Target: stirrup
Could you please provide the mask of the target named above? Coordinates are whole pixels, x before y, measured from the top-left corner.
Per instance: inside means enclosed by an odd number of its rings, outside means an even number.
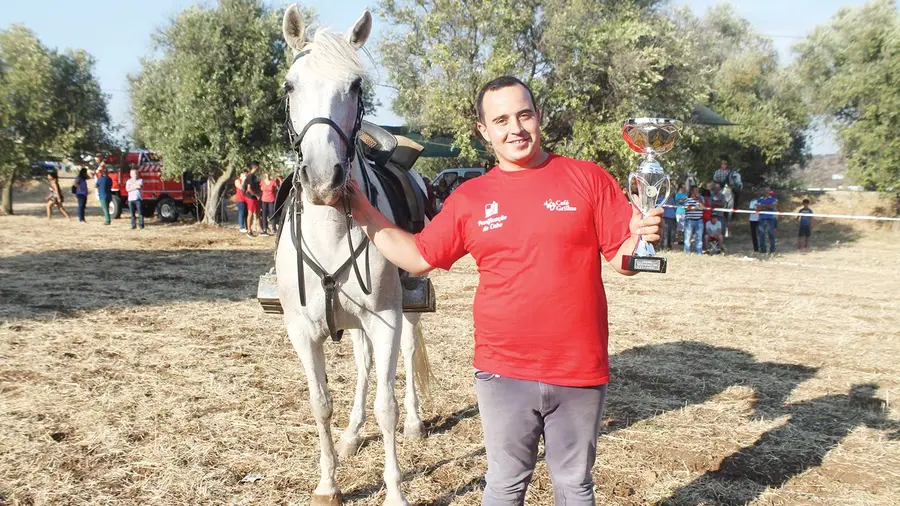
[[[436,312],[436,294],[431,279],[423,276],[402,275],[401,280],[403,299],[403,311],[412,313],[429,312]],[[257,299],[264,312],[268,314],[283,314],[283,308],[278,293],[277,276],[274,267],[259,277],[257,293]]]
[[[273,266],[270,271],[260,276],[259,279],[257,293],[257,298],[264,312],[270,314],[283,314],[283,308],[278,295],[277,277]]]

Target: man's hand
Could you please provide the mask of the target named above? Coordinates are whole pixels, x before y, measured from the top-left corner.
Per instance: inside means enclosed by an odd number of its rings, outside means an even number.
[[[374,245],[391,263],[413,275],[422,275],[433,269],[422,257],[416,245],[414,236],[390,222],[383,214],[369,202],[365,194],[359,187],[356,181],[351,179],[348,183],[343,199],[348,199],[353,219],[363,230]],[[343,203],[340,199],[332,206],[343,212]]]
[[[644,240],[648,242],[655,242],[660,239],[659,232],[659,226],[662,222],[662,216],[664,212],[664,208],[658,207],[649,211],[645,218],[638,209],[633,208],[633,213],[629,228],[632,235],[643,236]]]

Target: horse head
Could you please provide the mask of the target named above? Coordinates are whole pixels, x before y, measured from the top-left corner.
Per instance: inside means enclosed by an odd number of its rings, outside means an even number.
[[[352,175],[356,139],[363,115],[362,84],[368,75],[356,53],[365,43],[371,31],[372,17],[367,10],[344,35],[318,29],[310,38],[296,5],[291,5],[285,12],[283,20],[283,37],[293,52],[294,58],[283,84],[287,102],[287,119],[292,147],[298,155],[297,180],[302,186],[306,200],[317,205],[333,205],[342,196]]]

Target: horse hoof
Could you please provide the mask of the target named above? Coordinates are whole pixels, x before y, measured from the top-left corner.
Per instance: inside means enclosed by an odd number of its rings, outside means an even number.
[[[417,423],[407,424],[404,425],[404,437],[408,439],[421,439],[425,437],[426,433],[425,427],[423,422],[419,421]]]
[[[410,506],[409,502],[401,495],[396,496],[388,496],[382,506]]]
[[[362,445],[362,439],[358,436],[351,439],[340,439],[338,447],[338,451],[339,459],[344,460],[357,454]]]
[[[342,495],[339,493],[331,495],[324,495],[312,494],[311,499],[310,506],[342,506]]]

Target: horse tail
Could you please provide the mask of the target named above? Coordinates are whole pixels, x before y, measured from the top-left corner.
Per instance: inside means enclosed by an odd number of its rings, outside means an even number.
[[[430,393],[430,384],[433,377],[427,353],[425,340],[422,329],[421,322],[416,322],[414,330],[415,347],[413,357],[413,364],[414,380],[418,390],[423,396],[428,397]]]

